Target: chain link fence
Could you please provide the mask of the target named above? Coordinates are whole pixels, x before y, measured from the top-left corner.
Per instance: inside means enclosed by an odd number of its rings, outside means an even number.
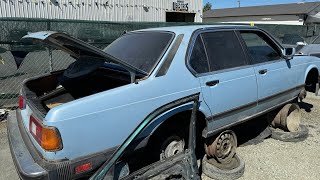
[[[120,36],[126,31],[156,27],[184,25],[190,25],[190,23],[123,23],[103,22],[60,20],[21,19],[0,19],[0,104],[0,121],[6,118],[8,111],[16,109],[18,105],[18,101],[19,93],[23,80],[32,77],[42,74],[65,69],[75,60],[64,52],[39,45],[35,45],[30,42],[21,41],[22,37],[30,32],[45,31],[47,30],[64,32],[91,44],[100,48],[104,48],[114,40]],[[319,33],[319,29],[316,25],[310,26],[296,26],[274,25],[257,25],[267,30],[274,35],[284,43],[293,44],[297,40],[297,35],[302,38],[305,42],[310,43]],[[19,68],[16,67],[15,59],[20,54],[27,54]]]

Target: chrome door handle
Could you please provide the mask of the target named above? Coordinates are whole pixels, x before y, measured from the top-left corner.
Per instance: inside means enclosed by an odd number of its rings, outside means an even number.
[[[212,80],[214,81],[210,81],[206,82],[206,85],[209,86],[214,86],[218,84],[219,84],[219,80]]]
[[[262,69],[264,70],[259,70],[259,74],[266,74],[267,73],[267,69]]]

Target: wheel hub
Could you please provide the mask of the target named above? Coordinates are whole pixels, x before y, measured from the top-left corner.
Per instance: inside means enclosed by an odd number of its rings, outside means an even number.
[[[165,149],[161,154],[161,159],[167,158],[175,155],[184,151],[185,144],[184,140],[174,140],[168,144]]]
[[[219,157],[223,157],[228,155],[231,152],[232,146],[230,139],[229,134],[227,134],[220,138],[217,144],[217,154]]]
[[[223,131],[214,141],[214,142],[208,145],[205,145],[206,154],[210,157],[215,157],[217,161],[221,163],[225,162],[229,162],[233,157],[236,152],[237,142],[236,136],[235,136],[234,132],[230,131]]]

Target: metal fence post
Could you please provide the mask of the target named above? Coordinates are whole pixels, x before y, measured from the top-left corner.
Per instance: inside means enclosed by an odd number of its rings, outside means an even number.
[[[53,62],[52,64],[53,60],[52,53],[52,48],[50,47],[48,48],[49,54],[49,71],[52,72],[53,70]],[[47,30],[50,31],[51,29],[51,22],[49,19],[47,22]]]
[[[53,66],[52,62],[53,62],[52,52],[52,48],[50,47],[48,48],[49,54],[49,71],[52,72],[53,70]]]

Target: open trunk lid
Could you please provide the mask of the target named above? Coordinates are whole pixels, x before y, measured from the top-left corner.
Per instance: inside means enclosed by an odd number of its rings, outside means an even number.
[[[51,31],[39,31],[41,32],[31,33],[23,37],[23,39],[30,39],[34,41],[35,43],[38,42],[43,43],[56,48],[64,51],[77,59],[81,56],[89,56],[93,57],[102,58],[107,62],[118,64],[127,70],[132,74],[136,74],[137,73],[145,75],[148,75],[148,73],[133,66],[124,61],[121,60],[107,53],[96,47],[64,33]]]

